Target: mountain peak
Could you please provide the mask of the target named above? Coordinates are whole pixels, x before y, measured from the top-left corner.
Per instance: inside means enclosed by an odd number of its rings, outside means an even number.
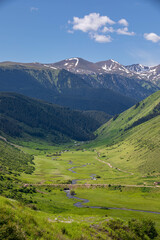
[[[133,72],[144,72],[150,70],[150,67],[142,65],[143,64],[133,64],[131,65],[125,66],[127,69]]]
[[[120,74],[121,72],[123,75],[124,71],[126,73],[128,73],[128,70],[122,65],[116,61],[112,59],[110,59],[108,60],[95,63],[100,67],[98,68],[100,68],[106,73],[116,73]]]
[[[113,59],[109,59],[107,60],[94,63],[78,57],[73,57],[51,64],[47,64],[43,66],[53,69],[64,69],[68,71],[76,74],[89,75],[93,75],[100,74],[98,75],[105,74],[116,74],[121,75],[127,77],[133,77],[140,80],[145,80],[153,82],[153,83],[157,81],[157,76],[159,80],[160,78],[160,65],[159,65],[155,67],[150,67],[140,64],[134,64],[126,66],[123,65]]]
[[[81,74],[91,74],[96,72],[97,71],[96,66],[94,63],[88,61],[81,58],[76,57],[72,57],[52,64],[48,64],[48,67],[55,67],[59,69],[64,69],[71,72]]]
[[[117,64],[121,64],[120,63],[112,59],[107,60]]]

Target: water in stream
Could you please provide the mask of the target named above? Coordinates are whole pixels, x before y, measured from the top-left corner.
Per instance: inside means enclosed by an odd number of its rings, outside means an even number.
[[[73,199],[80,200],[79,202],[74,203],[74,206],[80,208],[94,208],[98,209],[115,210],[121,210],[128,211],[143,212],[147,213],[160,214],[160,212],[151,211],[143,210],[130,209],[124,208],[108,207],[94,206],[90,206],[82,205],[89,202],[89,201],[90,200],[81,198],[74,196],[76,195],[71,194],[71,192],[68,188],[68,190],[64,190],[64,191],[66,194],[66,195],[69,199]],[[79,166],[70,168],[70,169],[67,169],[73,173],[77,173],[71,169],[73,169],[80,167],[84,167],[88,165],[87,164],[85,165]],[[75,179],[73,180],[72,181],[72,185],[77,184],[77,181],[80,181],[80,179]],[[96,174],[92,174],[90,177],[93,179],[91,180],[97,180],[95,176],[96,176]],[[69,164],[74,164],[70,162]],[[83,180],[85,180],[84,178]]]

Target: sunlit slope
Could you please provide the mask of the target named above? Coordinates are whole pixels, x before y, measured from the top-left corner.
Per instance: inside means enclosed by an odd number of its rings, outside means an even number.
[[[96,140],[97,147],[98,145],[101,150],[99,151],[105,156],[104,160],[111,163],[112,165],[121,169],[136,172],[155,175],[155,174],[160,172],[160,111],[160,92],[157,92],[138,104],[121,114],[115,119],[111,120],[104,125],[97,131],[98,137]]]
[[[149,115],[153,113],[155,108],[160,102],[160,91],[159,91],[155,93],[126,111],[116,116],[109,121],[97,130],[98,137],[97,139],[97,143],[101,143],[108,144],[115,142],[114,141],[118,142],[116,141],[122,140],[122,138],[124,138],[132,133],[132,129],[134,128],[134,132],[136,128],[132,126],[134,124],[140,119]],[[142,122],[141,124],[137,124],[137,125],[141,125],[142,128]],[[160,113],[160,110],[157,111]],[[146,122],[146,120],[143,121]]]

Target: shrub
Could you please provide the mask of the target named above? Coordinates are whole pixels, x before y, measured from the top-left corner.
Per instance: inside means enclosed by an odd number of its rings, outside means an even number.
[[[72,196],[76,195],[75,191],[73,190],[72,189],[70,193]]]
[[[138,101],[135,106],[135,109],[139,107],[140,103]]]
[[[118,118],[119,114],[117,114],[113,117],[113,121],[114,121]]]
[[[14,216],[9,215],[11,216],[6,215],[6,213],[2,210],[4,209],[1,209],[0,214],[0,239],[3,240],[24,240],[26,239],[23,233],[18,224],[12,221],[12,217]]]
[[[131,219],[133,220],[129,221],[129,227],[135,234],[136,232],[136,235],[142,239],[146,239],[145,236],[147,236],[150,238],[148,239],[153,239],[158,236],[158,234],[155,228],[155,223],[151,220],[150,219],[146,220],[142,220],[142,222],[138,221],[139,220]]]

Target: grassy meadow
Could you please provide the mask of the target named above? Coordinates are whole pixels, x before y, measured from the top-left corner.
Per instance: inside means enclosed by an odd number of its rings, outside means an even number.
[[[104,157],[105,149],[86,147],[82,142],[77,148],[76,143],[72,142],[72,145],[56,146],[46,146],[46,145],[30,143],[20,148],[25,152],[34,155],[34,166],[35,170],[30,174],[22,173],[16,178],[17,184],[13,180],[14,183],[11,189],[6,188],[2,194],[4,196],[8,196],[7,199],[0,196],[0,208],[3,221],[4,233],[8,228],[19,229],[16,233],[16,239],[74,239],[78,240],[83,239],[118,239],[114,234],[121,234],[118,232],[127,227],[128,234],[131,234],[131,239],[139,239],[133,232],[129,230],[129,222],[132,218],[143,223],[144,219],[148,221],[152,220],[155,224],[156,229],[160,234],[160,215],[154,213],[136,212],[114,209],[105,209],[106,208],[112,207],[160,212],[159,202],[160,198],[160,188],[154,187],[153,182],[154,179],[148,177],[142,178],[140,173],[133,169],[135,174],[121,171],[106,164],[108,160]],[[81,198],[90,200],[85,206],[96,206],[103,207],[104,209],[88,208],[79,208],[73,205],[80,200],[74,199],[69,199],[63,190],[67,185],[75,192],[75,196]],[[144,180],[151,179],[153,180],[149,182],[145,182],[152,187],[145,187]],[[118,224],[118,230],[115,230],[110,222],[115,221],[114,225]],[[78,179],[77,184],[71,185],[72,180]],[[126,185],[137,185],[134,187],[123,187]],[[10,197],[10,192],[15,192],[16,194]],[[122,167],[117,161],[117,167]],[[138,184],[144,184],[138,188]],[[128,236],[123,239],[130,239]],[[68,170],[72,168],[73,172]],[[96,180],[92,178],[93,174]]]

